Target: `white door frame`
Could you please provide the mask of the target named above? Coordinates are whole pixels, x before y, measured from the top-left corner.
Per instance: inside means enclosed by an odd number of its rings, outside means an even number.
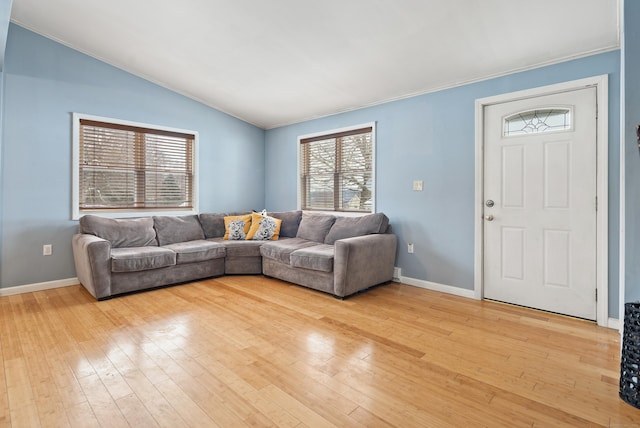
[[[595,87],[597,100],[597,170],[596,185],[597,203],[596,222],[597,232],[596,243],[597,247],[596,254],[596,288],[597,292],[596,319],[598,325],[608,327],[608,170],[608,75],[601,75],[588,78],[494,96],[478,99],[475,103],[475,201],[474,216],[475,220],[474,253],[474,298],[481,300],[483,296],[483,249],[484,173],[484,108],[490,105],[502,103],[580,89],[587,87]]]

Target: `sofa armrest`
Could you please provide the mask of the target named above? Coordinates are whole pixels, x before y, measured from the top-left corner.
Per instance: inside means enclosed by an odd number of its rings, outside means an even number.
[[[393,274],[397,244],[397,237],[392,234],[374,234],[344,239],[335,241],[334,270],[334,295],[341,297],[348,296],[368,287],[389,281],[393,278]]]
[[[110,261],[111,243],[108,241],[93,235],[87,234],[75,234],[72,239],[72,244],[76,274],[81,284],[97,299],[102,299],[111,295],[111,276]]]

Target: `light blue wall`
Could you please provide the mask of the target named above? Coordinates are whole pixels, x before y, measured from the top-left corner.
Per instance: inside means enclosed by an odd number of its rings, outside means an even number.
[[[620,52],[614,51],[433,93],[266,131],[266,205],[269,210],[285,210],[296,208],[297,136],[373,121],[377,122],[377,210],[387,214],[399,239],[399,247],[396,265],[401,268],[403,276],[473,290],[474,264],[474,203],[475,157],[474,153],[475,99],[603,74],[609,74],[609,208],[609,240],[610,316],[617,317],[619,281],[618,272],[619,152]],[[424,180],[424,192],[412,192],[412,180]],[[407,243],[414,243],[415,254],[406,253]]]
[[[625,68],[625,118],[623,124],[624,128],[625,156],[625,287],[625,302],[640,301],[640,158],[640,153],[636,137],[635,126],[640,124],[640,60],[640,29],[637,24],[640,17],[640,2],[628,0],[624,2],[625,26],[624,56]]]
[[[6,44],[7,37],[11,14],[12,0],[0,0],[0,71],[2,71],[3,67]]]
[[[434,93],[267,131],[262,130],[11,24],[9,30],[0,91],[2,106],[0,152],[0,288],[75,277],[70,240],[78,224],[71,219],[71,112],[78,112],[195,130],[200,132],[200,211],[218,212],[252,209],[286,210],[296,208],[296,136],[373,121],[377,122],[377,209],[388,214],[400,241],[397,264],[404,276],[469,289],[473,289],[474,101],[478,98],[602,74],[609,74],[609,145],[610,317],[618,317],[618,256],[620,53],[615,51]],[[640,211],[638,186],[630,186],[640,174],[640,159],[634,145],[635,139],[627,127],[627,219]],[[640,289],[632,285],[640,280],[640,269],[634,263],[640,253],[639,239],[627,239],[627,298]],[[54,244],[54,255],[46,258],[40,254],[44,243]],[[640,229],[628,220],[627,236],[640,237]],[[412,180],[425,180],[424,192],[411,191]],[[409,256],[404,249],[409,241],[415,244],[415,254]],[[640,118],[640,104],[626,106]],[[640,64],[634,64],[631,72],[640,70]],[[631,89],[640,92],[640,84]]]
[[[71,220],[71,113],[76,112],[199,131],[199,166],[200,208],[201,212],[221,212],[264,207],[264,190],[261,184],[264,177],[264,131],[260,129],[73,50],[11,23],[9,30],[4,66],[4,117],[3,121],[1,198],[0,288],[75,277],[70,239],[77,227],[77,222]],[[53,256],[42,257],[42,244],[53,243]]]
[[[0,191],[1,192],[4,187],[3,160],[4,122],[4,71],[0,71]],[[3,201],[2,194],[0,193],[0,274],[3,269],[2,255],[3,253],[2,249],[3,231],[3,209],[2,211]]]
[[[0,0],[0,189],[3,189],[3,176],[2,172],[3,158],[3,121],[4,99],[4,61],[9,25],[12,2],[11,0]],[[2,272],[2,248],[1,244],[2,240],[2,229],[1,225],[3,224],[2,215],[2,199],[0,196],[0,272]]]

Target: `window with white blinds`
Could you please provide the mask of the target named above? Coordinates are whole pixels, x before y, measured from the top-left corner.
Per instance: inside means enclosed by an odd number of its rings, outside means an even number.
[[[197,133],[109,119],[74,115],[74,137],[77,141],[77,196],[77,215],[92,213],[124,212],[173,211],[193,211],[195,198],[194,183],[195,145]]]
[[[366,212],[372,212],[374,208],[373,200],[374,178],[374,125],[369,125],[340,130],[300,138],[299,161],[301,210],[311,210]]]

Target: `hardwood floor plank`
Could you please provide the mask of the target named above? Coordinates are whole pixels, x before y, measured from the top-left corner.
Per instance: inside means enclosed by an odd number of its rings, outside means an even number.
[[[372,384],[357,385],[342,381],[341,376],[336,376],[316,367],[310,366],[304,362],[298,362],[295,367],[299,371],[303,373],[307,376],[314,382],[322,384],[331,389],[336,395],[346,397],[359,406],[349,415],[355,420],[359,420],[358,416],[365,412],[369,413],[378,421],[382,421],[393,426],[393,421],[396,421],[396,425],[406,419],[402,419],[402,410],[405,404],[400,401],[394,404],[395,397],[385,392],[380,393]]]
[[[33,385],[35,400],[41,425],[45,427],[49,426],[54,427],[66,427],[71,426],[66,413],[65,408],[57,388],[53,381],[49,380],[38,383]]]
[[[21,344],[19,338],[17,321],[21,318],[19,312],[21,309],[21,297],[16,295],[0,298],[0,305],[2,320],[0,324],[0,341],[2,342],[3,358],[7,360],[22,358],[23,356]]]
[[[40,426],[40,420],[36,404],[34,402],[30,402],[27,404],[22,405],[19,407],[12,407],[10,413],[11,420],[12,426],[19,427],[36,427]]]
[[[70,407],[66,408],[66,412],[69,422],[72,427],[86,427],[88,428],[101,427],[101,425],[88,402],[85,402],[76,404]],[[105,422],[103,419],[103,424],[108,424],[108,418]]]
[[[147,411],[154,419],[159,426],[168,428],[186,426],[188,425],[172,405],[150,381],[141,371],[128,371],[124,376],[134,393],[143,403]],[[129,415],[130,419],[134,415]]]
[[[363,426],[374,428],[389,428],[393,426],[381,418],[370,412],[359,405],[349,416]]]
[[[23,358],[8,360],[4,362],[4,367],[6,378],[7,392],[10,408],[14,409],[19,407],[35,405],[35,398],[30,381],[26,363]]]
[[[51,378],[56,387],[62,405],[66,408],[74,407],[80,405],[87,404],[87,399],[81,386],[73,371],[62,356],[52,353],[47,355],[47,363],[50,370]]]
[[[6,385],[1,392],[0,390],[0,427],[11,427],[10,412],[10,408],[8,398],[6,391]]]
[[[195,427],[207,426],[214,427],[221,427],[222,425],[212,419],[192,400],[188,396],[179,386],[169,379],[155,385],[160,392],[187,424],[188,426]]]
[[[202,355],[197,358],[208,370],[208,375],[203,376],[200,380],[207,384],[211,388],[215,388],[218,392],[226,398],[231,391],[239,399],[244,399],[246,408],[254,408],[277,426],[292,427],[298,426],[301,422],[275,403],[264,399],[259,391],[268,385],[268,382],[260,382],[257,384],[264,385],[258,388],[253,386],[254,382],[250,383],[244,380],[236,369],[235,364],[228,367],[213,357],[214,353],[210,355]]]
[[[135,393],[130,394],[119,398],[115,400],[120,411],[131,427],[159,427],[158,424],[146,408],[142,400],[137,397]]]
[[[110,426],[115,427],[126,427],[128,424],[122,413],[97,374],[91,374],[78,379],[87,397],[88,402],[95,415],[98,420],[109,421]]]
[[[381,286],[343,301],[315,291],[260,276],[227,276],[96,302],[80,285],[0,298],[0,427],[47,426],[89,426],[180,427],[184,426],[313,427],[509,427],[640,426],[640,411],[618,398],[620,334],[585,321],[489,301],[477,301],[394,283]]]
[[[261,395],[266,399],[274,402],[298,419],[304,422],[308,426],[320,428],[335,428],[337,426],[328,421],[305,405],[301,403],[293,397],[273,385],[270,385],[261,390]]]
[[[106,389],[113,400],[117,400],[123,397],[126,397],[133,393],[131,389],[105,352],[103,345],[92,341],[83,343],[82,346],[84,353],[96,374]]]

